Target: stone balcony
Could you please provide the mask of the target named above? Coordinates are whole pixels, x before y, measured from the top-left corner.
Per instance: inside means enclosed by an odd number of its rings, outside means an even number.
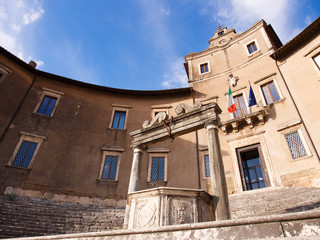
[[[238,132],[239,130],[239,126],[246,125],[247,125],[251,128],[258,124],[262,124],[262,126],[265,122],[265,116],[269,114],[270,105],[265,106],[264,107],[260,101],[258,104],[253,106],[248,109],[245,109],[244,113],[241,113],[238,111],[234,114],[229,113],[220,115],[221,123],[220,129],[227,135],[229,132],[233,131]]]

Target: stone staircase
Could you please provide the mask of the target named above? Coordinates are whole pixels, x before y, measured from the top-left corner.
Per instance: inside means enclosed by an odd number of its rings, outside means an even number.
[[[37,236],[86,232],[93,232],[102,231],[110,229],[119,229],[123,227],[124,209],[120,208],[108,208],[99,206],[87,205],[83,205],[71,203],[62,203],[39,199],[35,199],[17,196],[10,199],[10,196],[2,195],[0,197],[0,238],[6,238],[30,236]]]
[[[299,212],[316,210],[320,210],[320,188],[287,187],[275,187],[273,188],[267,188],[251,191],[247,191],[242,193],[236,194],[229,196],[230,207],[231,211],[232,219],[236,219],[257,216],[261,216]]]
[[[37,236],[76,233],[95,232],[99,232],[109,230],[121,229],[123,224],[124,216],[124,208],[109,208],[93,205],[83,205],[71,203],[61,203],[45,200],[35,199],[18,196],[14,199],[9,200],[7,195],[0,195],[0,238],[6,238],[30,236]],[[280,187],[278,188],[268,188],[240,193],[229,196],[232,219],[238,219],[251,217],[272,215],[307,211],[310,212],[320,210],[320,188],[298,188]]]

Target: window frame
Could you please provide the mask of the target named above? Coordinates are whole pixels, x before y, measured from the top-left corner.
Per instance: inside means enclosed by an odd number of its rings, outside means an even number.
[[[112,150],[108,148],[102,148],[102,159],[99,172],[98,180],[104,182],[118,182],[119,175],[119,171],[121,160],[121,152],[122,152],[125,150],[121,148]],[[116,157],[118,157],[117,163],[117,167],[115,177],[115,179],[109,179],[103,178],[103,175],[106,158],[107,156]]]
[[[205,61],[207,62],[203,62],[199,63],[198,67],[199,69],[199,75],[203,75],[211,72],[209,61]],[[208,71],[202,73],[201,70],[201,66],[204,65],[206,64],[208,68]]]
[[[294,128],[290,128],[282,132],[282,134],[284,138],[285,143],[287,147],[287,150],[290,156],[291,156],[291,160],[294,161],[301,160],[312,156],[310,149],[308,145],[300,127],[292,127]],[[306,154],[306,155],[297,158],[293,158],[293,156],[288,142],[286,136],[287,135],[294,132],[298,132],[297,133],[299,137],[303,147],[304,147]]]
[[[312,59],[314,63],[318,70],[320,70],[320,52],[319,52],[313,56],[312,55]],[[319,58],[319,63],[316,63],[318,62],[314,59]]]
[[[32,167],[39,151],[41,145],[44,140],[46,140],[46,137],[40,135],[23,132],[20,132],[21,135],[19,141],[16,146],[7,164],[7,166],[15,168],[24,169],[32,169]],[[24,141],[32,142],[37,144],[37,146],[30,161],[28,165],[28,167],[22,167],[14,166],[12,165],[15,159],[17,154],[19,151],[21,146]]]
[[[251,56],[260,51],[260,49],[257,39],[254,39],[245,44],[245,46],[244,46],[249,57],[250,56]],[[251,53],[250,54],[249,47],[247,47],[251,44],[254,43],[256,47],[256,51],[254,51]]]
[[[163,150],[165,151],[153,152],[149,152],[149,156],[148,171],[147,182],[150,183],[166,183],[167,181],[167,177],[168,159],[168,150]],[[164,159],[164,180],[151,180],[152,164],[152,158],[155,157],[163,157]]]
[[[12,74],[12,70],[11,70],[7,67],[2,64],[0,64],[0,74],[1,72],[2,76],[0,76],[0,85],[8,75]]]
[[[233,98],[234,98],[239,95],[242,95],[244,100],[244,102],[246,109],[246,113],[249,114],[250,112],[250,110],[248,106],[248,103],[247,98],[248,100],[246,93],[245,88],[246,90],[246,86],[244,87],[243,87],[234,91],[232,91],[232,94]],[[229,113],[230,117],[230,119],[236,119],[242,117],[246,116],[244,115],[237,117],[236,118],[234,113]],[[228,93],[225,93],[226,99],[226,104],[228,100]]]
[[[35,108],[33,112],[34,113],[41,116],[49,117],[53,117],[53,116],[55,112],[61,97],[62,96],[65,94],[59,91],[54,90],[47,88],[43,88],[43,91],[40,98],[38,103]],[[38,112],[42,105],[43,101],[45,98],[46,97],[56,98],[56,101],[54,106],[50,114],[49,115],[45,114],[39,113]]]
[[[279,96],[279,100],[272,103],[270,104],[274,104],[282,101],[286,99],[283,96],[277,81],[275,77],[273,75],[273,77],[262,80],[264,81],[255,82],[259,87],[259,92],[262,100],[263,106],[267,106],[268,105],[263,92],[262,87],[263,86],[268,83],[273,82],[275,86],[275,88]]]
[[[127,126],[127,122],[129,111],[129,110],[131,107],[132,106],[122,105],[114,104],[112,105],[113,107],[108,129],[117,130],[123,131],[126,130]],[[116,111],[117,112],[125,112],[125,117],[124,124],[123,128],[113,128],[113,124]]]
[[[237,109],[235,113],[233,113],[233,117],[234,119],[243,117],[247,115],[248,115],[249,111],[248,106],[248,104],[246,100],[246,96],[244,94],[246,93],[242,92],[244,93],[239,93],[235,95],[233,95],[234,102],[236,105],[236,110]],[[236,104],[240,102],[237,100],[237,102],[234,100],[236,99],[234,98],[239,99],[239,96],[242,96],[244,105],[245,113],[242,113],[241,108],[239,110],[241,113],[242,114],[238,113],[237,114],[238,109],[237,106],[239,105],[239,108],[241,104]]]

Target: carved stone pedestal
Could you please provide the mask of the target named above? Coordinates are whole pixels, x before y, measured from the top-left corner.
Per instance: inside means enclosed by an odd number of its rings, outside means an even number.
[[[161,187],[157,188],[139,191],[129,194],[129,201],[130,207],[128,228],[132,229],[163,226],[170,225],[211,221],[214,221],[214,202],[212,196],[203,190]]]

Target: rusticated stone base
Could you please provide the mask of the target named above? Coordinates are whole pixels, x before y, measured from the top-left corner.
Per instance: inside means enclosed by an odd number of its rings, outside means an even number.
[[[297,172],[291,174],[283,175],[281,177],[282,182],[285,186],[308,187],[320,187],[320,171],[316,169],[307,169],[309,170],[305,170]]]

